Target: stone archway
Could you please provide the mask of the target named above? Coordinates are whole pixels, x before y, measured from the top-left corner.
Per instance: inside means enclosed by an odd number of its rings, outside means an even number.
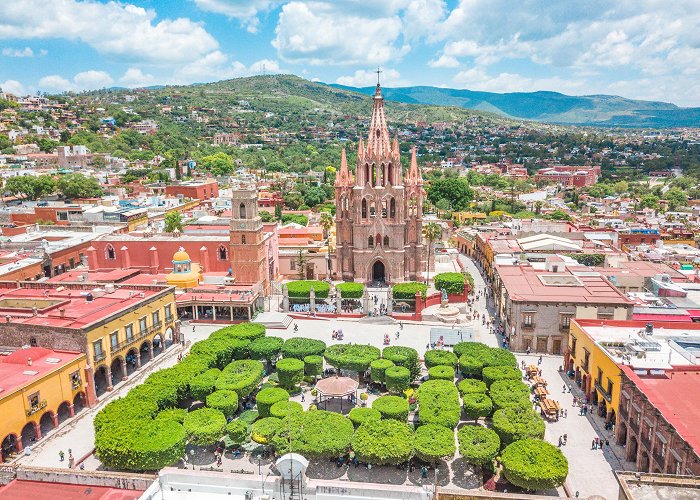
[[[68,401],[63,401],[59,406],[57,410],[57,415],[59,424],[64,422],[73,416],[71,412],[71,403]]]
[[[73,401],[74,414],[78,413],[85,408],[85,405],[84,400],[85,396],[83,392],[79,392],[74,396]]]
[[[40,429],[43,438],[45,436],[54,429],[57,422],[55,422],[54,416],[53,412],[49,410],[42,414],[40,421]]]
[[[17,435],[13,434],[8,434],[3,440],[1,446],[1,452],[2,462],[3,462],[12,457],[22,449],[18,445]]]
[[[371,279],[372,283],[386,283],[387,277],[386,268],[384,264],[381,260],[377,260],[372,264]]]
[[[38,425],[33,422],[29,422],[22,428],[21,435],[22,447],[25,448],[28,446],[33,446],[35,442],[39,439],[38,431],[39,429]]]
[[[618,425],[617,432],[618,436],[616,441],[618,445],[624,445],[626,444],[627,436],[627,425],[625,422],[621,421]]]
[[[650,458],[646,450],[642,450],[639,460],[637,469],[641,472],[647,472],[649,471],[650,463]]]
[[[96,369],[94,377],[95,383],[95,387],[96,395],[99,396],[103,394],[107,390],[110,385],[110,381],[108,379],[107,367],[103,364]]]
[[[626,453],[626,460],[633,462],[635,462],[637,458],[638,444],[636,436],[631,435],[627,446]]]

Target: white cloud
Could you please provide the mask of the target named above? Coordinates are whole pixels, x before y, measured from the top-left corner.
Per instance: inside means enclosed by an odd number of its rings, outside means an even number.
[[[455,57],[443,54],[436,59],[429,61],[428,66],[436,68],[452,68],[459,67],[460,63]]]
[[[48,75],[41,78],[38,83],[38,90],[52,92],[65,92],[72,91],[93,90],[109,86],[113,83],[112,77],[104,71],[90,70],[78,73],[70,80],[58,75]]]
[[[342,76],[336,79],[336,83],[343,85],[355,87],[363,87],[376,85],[377,79],[377,73],[374,71],[356,70],[352,76]],[[384,69],[380,75],[381,84],[384,86],[405,86],[409,84],[406,81],[402,80],[398,71],[394,69]]]
[[[143,87],[151,85],[155,82],[153,75],[149,74],[144,74],[141,69],[132,67],[127,69],[123,76],[118,81],[123,85],[133,88]]]
[[[20,96],[25,95],[28,93],[23,85],[19,81],[15,80],[7,80],[0,83],[0,89],[9,93]]]
[[[49,75],[41,78],[38,83],[38,87],[43,91],[54,92],[60,92],[73,91],[77,89],[74,83],[58,75]]]
[[[4,48],[2,51],[2,55],[6,57],[13,57],[18,58],[31,57],[35,56],[33,51],[30,47],[26,47],[23,49]]]
[[[221,14],[240,20],[249,32],[257,32],[259,25],[258,13],[268,11],[282,2],[278,0],[194,0],[198,8],[205,11]]]
[[[74,0],[24,0],[20,2],[0,2],[0,39],[36,39],[58,38],[83,41],[102,54],[129,61],[145,61],[155,64],[182,63],[195,60],[218,48],[218,42],[201,25],[187,18],[156,20],[157,13],[131,4],[114,2],[102,3],[95,0],[78,1]]]
[[[214,51],[201,59],[184,66],[178,70],[169,83],[181,84],[201,82],[234,78],[248,76],[265,73],[270,74],[288,73],[280,67],[277,61],[267,59],[263,59],[255,62],[248,66],[239,61],[230,61],[229,56],[220,51]]]
[[[580,80],[575,81],[563,79],[559,77],[543,78],[531,78],[515,73],[502,72],[494,76],[487,73],[481,68],[476,67],[458,72],[453,80],[457,83],[471,90],[494,92],[530,92],[548,90],[572,94],[582,94],[584,82]]]

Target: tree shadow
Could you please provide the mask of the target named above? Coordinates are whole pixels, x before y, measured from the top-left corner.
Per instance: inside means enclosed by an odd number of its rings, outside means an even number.
[[[315,459],[310,461],[306,471],[306,476],[312,479],[338,479],[344,476],[347,469],[346,466],[337,467],[335,459],[332,461],[328,459]],[[352,468],[355,466],[351,465],[349,466]]]
[[[213,465],[216,461],[213,451],[197,446],[187,445],[186,452],[188,459],[189,464],[192,465],[193,464],[199,466],[208,466]]]
[[[409,471],[407,476],[410,483],[419,486],[438,484],[436,485],[444,487],[450,485],[450,466],[446,461],[441,460],[434,466],[417,462],[413,471]],[[426,478],[422,478],[422,468],[424,464],[428,469]],[[437,477],[435,473],[435,467],[438,470]]]
[[[483,478],[481,469],[472,465],[461,459],[456,459],[451,463],[452,471],[452,483],[457,487],[464,489],[477,489],[482,487],[483,482]]]
[[[357,482],[364,482],[384,484],[391,484],[400,485],[406,483],[407,471],[405,467],[398,469],[394,466],[373,466],[371,470],[365,466],[361,465],[357,467],[350,466],[347,471],[348,479]]]

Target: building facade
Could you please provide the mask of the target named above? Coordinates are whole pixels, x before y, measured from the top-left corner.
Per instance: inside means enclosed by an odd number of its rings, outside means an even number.
[[[337,255],[337,264],[343,280],[380,283],[418,280],[427,263],[422,231],[423,181],[413,148],[409,172],[404,176],[401,165],[398,138],[390,139],[385,116],[380,85],[377,83],[367,141],[360,140],[354,179],[348,168],[345,151],[342,152],[341,164],[335,183]]]
[[[258,198],[256,189],[247,187],[233,187],[232,192],[232,211],[230,239],[231,270],[236,283],[247,284],[259,284],[263,295],[269,294],[270,283],[275,273],[274,262],[269,262],[268,253],[265,249],[265,235],[261,218],[258,212]]]

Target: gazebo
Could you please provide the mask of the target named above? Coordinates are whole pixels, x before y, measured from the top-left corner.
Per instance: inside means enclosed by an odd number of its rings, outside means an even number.
[[[315,387],[319,394],[319,405],[326,402],[330,399],[340,399],[341,414],[343,410],[343,399],[349,395],[354,406],[355,395],[359,385],[358,381],[348,377],[342,377],[336,376],[323,379],[317,382]],[[326,406],[324,403],[324,410]]]

